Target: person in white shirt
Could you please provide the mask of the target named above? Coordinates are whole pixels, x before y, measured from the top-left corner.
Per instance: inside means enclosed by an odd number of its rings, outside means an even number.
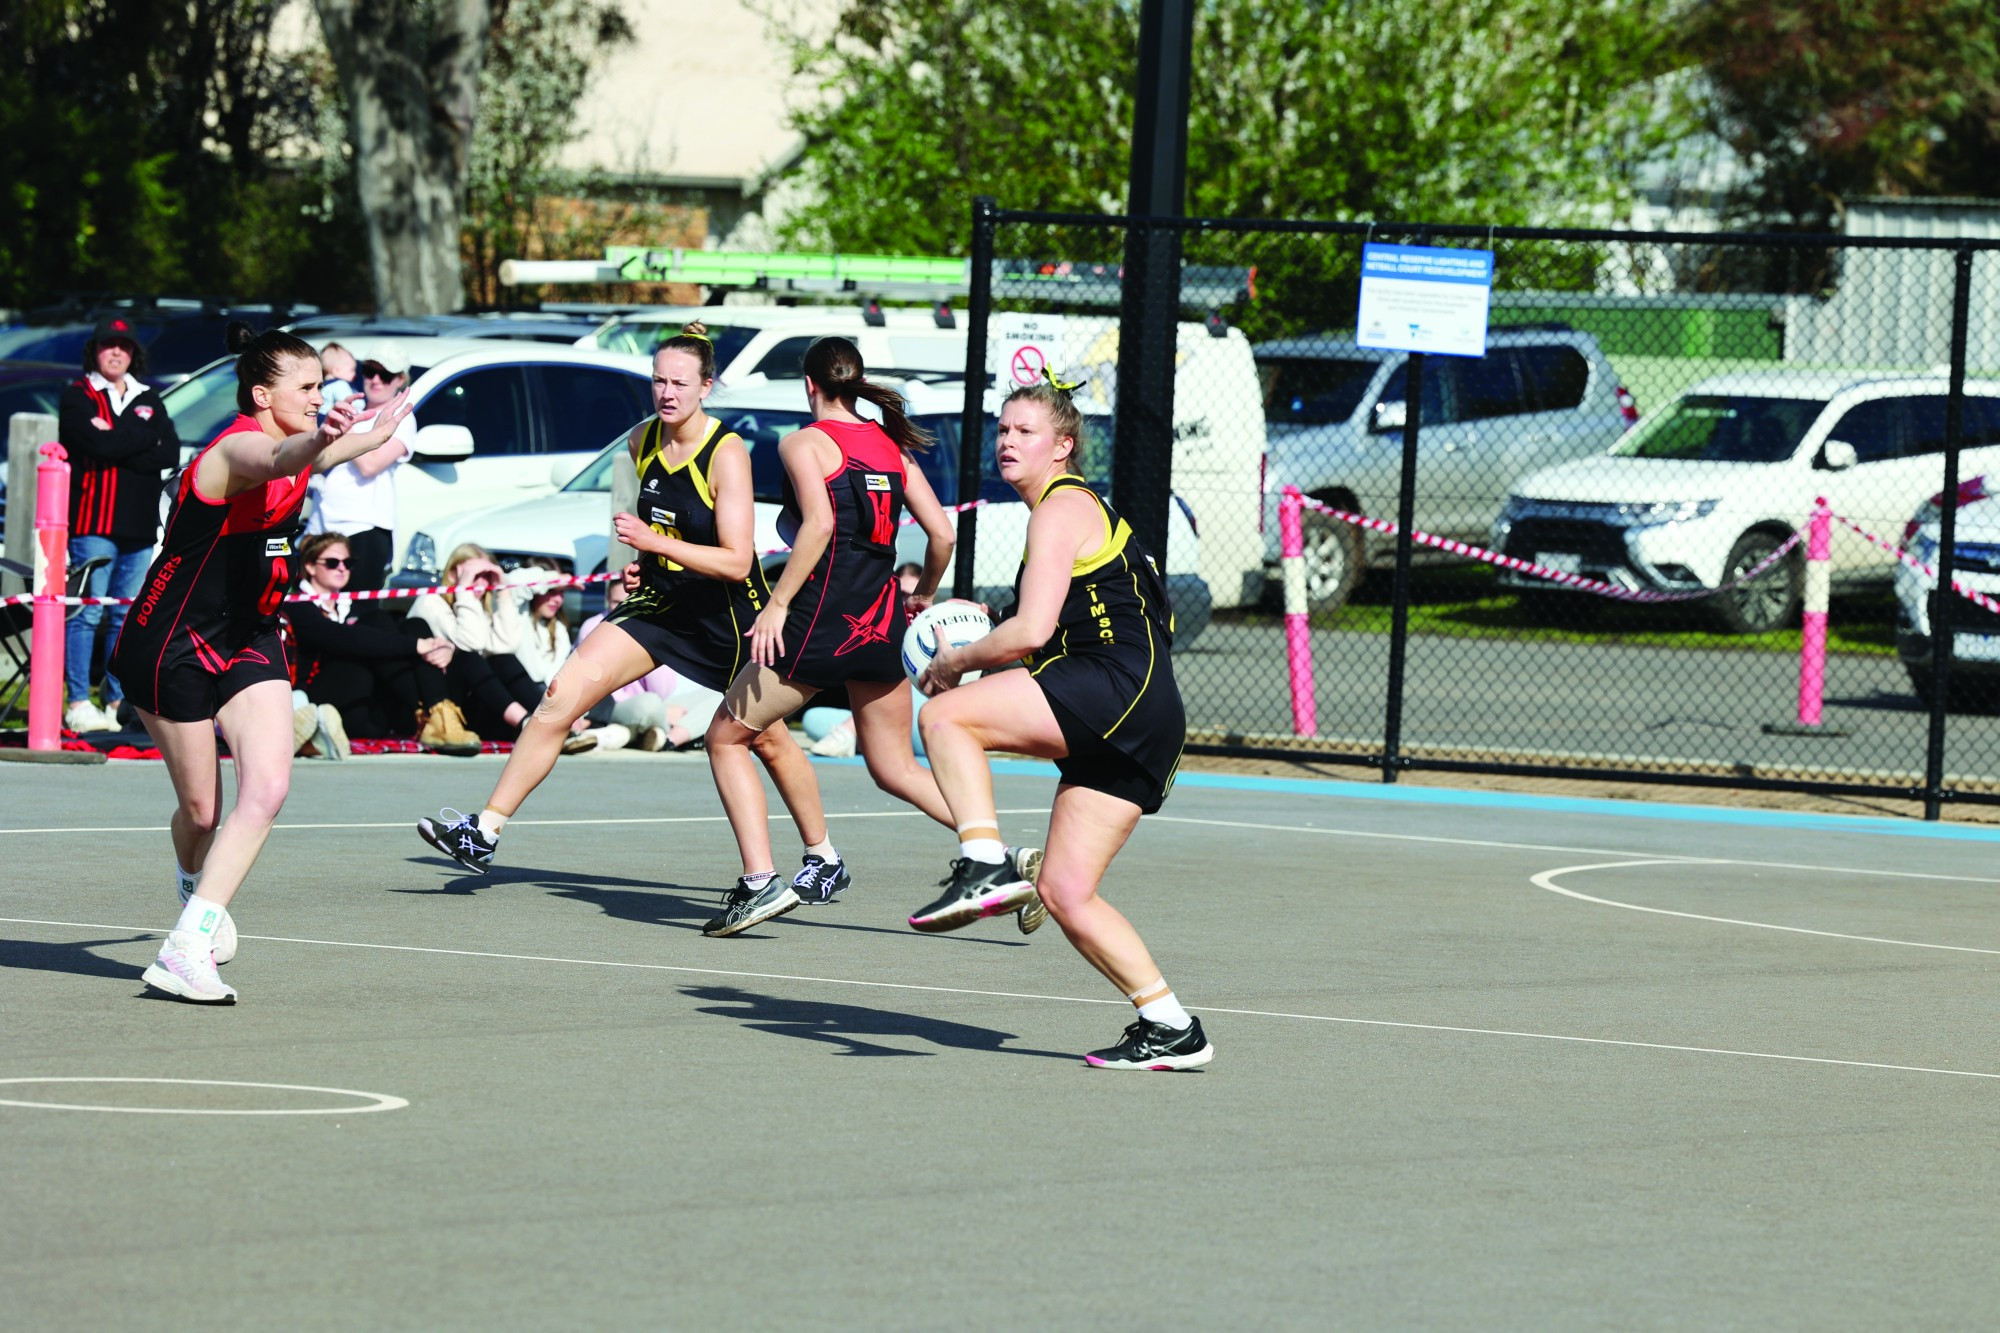
[[[318,481],[318,504],[307,528],[313,532],[344,532],[353,558],[351,591],[379,590],[386,582],[393,553],[396,512],[396,470],[411,454],[417,426],[415,416],[406,417],[395,434],[373,451],[330,470]],[[358,420],[372,423],[374,413],[408,386],[408,361],[401,352],[386,352],[360,363],[361,395],[369,410]]]

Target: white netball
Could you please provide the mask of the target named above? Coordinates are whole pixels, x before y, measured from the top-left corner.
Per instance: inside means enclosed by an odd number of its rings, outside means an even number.
[[[961,599],[935,603],[912,620],[903,638],[901,654],[906,673],[913,682],[919,679],[938,651],[941,643],[962,646],[984,637],[992,628],[992,622],[978,605]],[[976,680],[980,672],[975,671],[964,674],[962,681]]]

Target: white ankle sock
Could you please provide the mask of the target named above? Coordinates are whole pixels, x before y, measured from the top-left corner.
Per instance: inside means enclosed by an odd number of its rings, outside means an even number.
[[[174,928],[174,933],[185,933],[197,936],[205,943],[212,946],[215,934],[220,924],[224,910],[221,905],[196,895],[188,900]]]
[[[486,808],[479,814],[477,822],[481,833],[490,841],[496,840],[510,817]]]
[[[1127,996],[1137,1006],[1140,1017],[1148,1021],[1162,1024],[1176,1030],[1186,1030],[1194,1020],[1169,988],[1157,998],[1141,1003],[1139,997],[1162,989],[1165,985],[1163,977],[1146,985]]]
[[[198,890],[201,876],[199,872],[189,873],[176,862],[176,874],[177,878],[176,889],[180,900],[185,904]]]
[[[840,858],[829,838],[816,843],[805,846],[804,850],[805,854],[818,856],[830,863],[838,863]]]
[[[983,864],[1001,864],[1005,859],[1003,844],[996,838],[986,838],[960,841],[960,853],[962,857]]]

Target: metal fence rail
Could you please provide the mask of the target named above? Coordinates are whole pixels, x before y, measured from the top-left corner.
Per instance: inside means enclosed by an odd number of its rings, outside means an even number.
[[[1047,359],[1089,382],[1078,395],[1095,432],[1084,467],[1102,480],[1169,473],[1176,504],[1193,519],[1199,549],[1164,552],[1193,615],[1175,660],[1195,746],[1229,752],[1282,752],[1399,771],[1425,768],[1920,796],[1933,818],[1944,800],[2000,802],[2000,616],[1937,584],[2000,594],[2000,504],[1968,484],[2000,466],[2000,241],[1136,218],[1005,211],[983,201],[974,220],[973,336],[1034,314]],[[1187,273],[1176,331],[1170,457],[1113,457],[1122,325],[1118,308],[1006,294],[978,274],[1119,264],[1131,233],[1172,232]],[[1492,249],[1496,271],[1486,356],[1411,358],[1354,343],[1361,249],[1368,240]],[[1312,734],[1297,735],[1279,587],[1278,505],[1287,485],[1302,493]],[[1821,625],[1826,644],[1817,708],[1807,709],[1800,678]],[[1819,497],[1831,511],[1820,562],[1808,530]],[[1214,274],[1248,273],[1239,289]]]

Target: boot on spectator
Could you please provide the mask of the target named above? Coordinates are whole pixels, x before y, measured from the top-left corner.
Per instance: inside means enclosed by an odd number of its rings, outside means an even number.
[[[418,710],[418,741],[426,748],[440,754],[466,756],[480,754],[480,737],[467,728],[463,714],[456,703],[446,699],[429,708]]]

